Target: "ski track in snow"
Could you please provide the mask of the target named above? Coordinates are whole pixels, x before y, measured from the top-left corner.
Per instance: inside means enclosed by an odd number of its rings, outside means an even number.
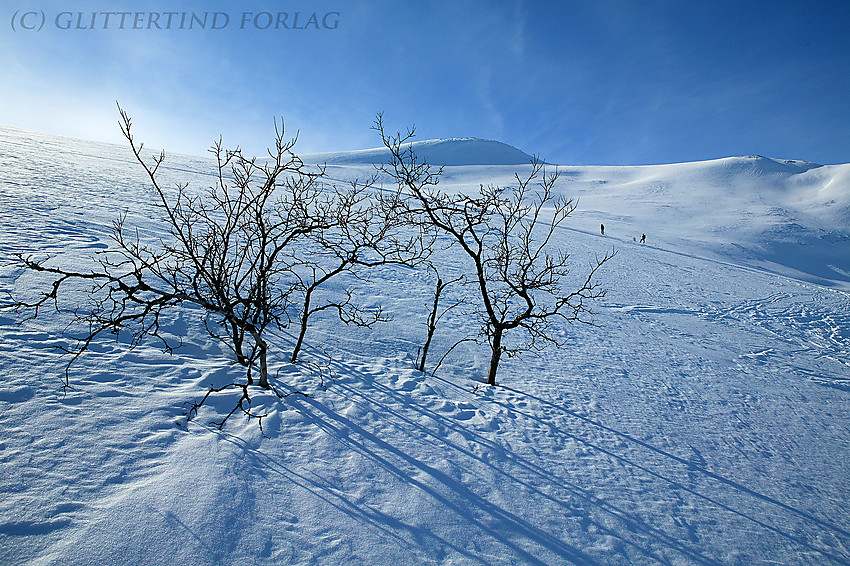
[[[273,356],[282,389],[309,391],[280,400],[257,390],[253,407],[264,414],[263,429],[235,414],[221,432],[207,423],[226,414],[235,402],[234,392],[218,394],[185,429],[184,403],[199,400],[210,386],[238,378],[241,372],[198,324],[199,313],[189,309],[168,319],[170,331],[185,342],[171,357],[149,342],[129,351],[124,337],[102,340],[71,369],[71,392],[61,392],[64,363],[53,347],[64,344],[62,317],[49,316],[19,325],[20,316],[0,310],[0,561],[4,564],[677,564],[850,564],[850,491],[846,472],[850,450],[850,298],[846,293],[748,268],[700,259],[697,250],[671,250],[616,241],[618,254],[599,277],[610,292],[596,307],[596,327],[570,326],[559,329],[567,346],[503,362],[500,388],[482,386],[488,357],[480,345],[459,345],[434,376],[412,370],[433,286],[429,273],[381,269],[361,292],[371,304],[383,304],[395,319],[371,331],[343,327],[331,318],[319,319],[309,332],[304,364],[282,363],[294,341],[288,330],[275,335]],[[124,148],[0,129],[0,292],[32,297],[41,280],[15,265],[14,253],[50,254],[61,265],[78,267],[109,244],[109,224],[123,211],[152,238],[162,228],[150,219],[150,193]],[[613,240],[568,229],[561,238],[580,266],[609,249]],[[430,367],[455,340],[475,333],[472,322],[455,315],[437,330]],[[204,187],[209,163],[176,155],[164,174]],[[444,258],[447,271],[455,269],[452,255]]]

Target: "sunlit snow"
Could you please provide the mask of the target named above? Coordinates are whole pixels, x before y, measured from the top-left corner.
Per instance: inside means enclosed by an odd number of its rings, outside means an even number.
[[[65,344],[63,316],[49,315],[19,325],[22,315],[0,310],[0,564],[234,564],[850,564],[850,167],[744,155],[702,162],[638,167],[559,167],[558,192],[580,203],[554,244],[572,255],[579,278],[595,256],[617,250],[598,278],[610,292],[595,307],[594,325],[556,328],[567,346],[502,362],[499,387],[485,387],[487,347],[465,342],[449,355],[434,375],[413,370],[435,282],[428,271],[383,267],[356,288],[366,304],[381,305],[394,319],[371,330],[348,328],[329,316],[315,320],[301,364],[286,364],[294,336],[276,332],[270,362],[278,384],[311,393],[280,400],[257,389],[253,406],[267,414],[262,428],[235,414],[221,431],[207,424],[233,407],[232,393],[216,397],[186,428],[184,403],[196,401],[213,385],[239,378],[243,371],[205,331],[195,310],[176,311],[167,323],[185,345],[169,356],[151,342],[130,351],[121,340],[102,339],[71,368],[72,391],[62,395],[63,360],[53,346]],[[20,268],[13,254],[50,255],[55,264],[81,269],[108,244],[110,223],[121,213],[145,235],[163,234],[146,181],[128,148],[0,127],[0,300],[35,296],[45,281]],[[528,155],[502,143],[467,139],[428,141],[416,147],[433,163],[446,165],[440,186],[447,191],[475,191],[480,184],[508,185]],[[379,150],[308,156],[340,181],[372,174]],[[214,164],[206,158],[168,154],[163,173],[169,182],[187,181],[199,191],[211,183]],[[459,312],[447,317],[435,336],[433,365],[452,344],[476,333],[475,321]],[[451,250],[438,257],[447,274],[460,272],[462,257]]]

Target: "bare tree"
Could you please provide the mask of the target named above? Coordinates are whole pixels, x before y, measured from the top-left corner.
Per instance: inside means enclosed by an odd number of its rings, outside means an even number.
[[[435,170],[416,155],[409,141],[415,136],[413,128],[405,134],[387,135],[379,114],[375,126],[390,154],[390,162],[380,169],[396,181],[400,192],[409,195],[409,211],[450,237],[470,261],[470,279],[477,285],[480,302],[477,311],[480,318],[482,334],[487,338],[491,351],[487,383],[495,386],[498,367],[503,355],[512,356],[524,351],[540,349],[548,343],[559,344],[558,339],[550,332],[554,321],[590,323],[588,301],[604,296],[605,292],[593,279],[598,269],[613,256],[613,252],[598,257],[576,290],[564,292],[561,281],[569,274],[570,256],[563,252],[550,252],[550,242],[555,232],[576,208],[573,201],[557,197],[552,193],[559,172],[548,173],[541,161],[534,159],[526,177],[515,176],[517,186],[508,188],[481,185],[477,195],[448,194],[436,188],[443,169]],[[504,334],[518,328],[520,340],[507,343]]]
[[[434,272],[437,278],[435,286],[434,297],[433,303],[426,324],[426,339],[423,345],[417,353],[416,366],[417,371],[425,372],[427,355],[439,322],[449,312],[464,303],[459,300],[452,301],[449,306],[440,311],[440,300],[443,293],[449,285],[462,281],[463,275],[448,281],[444,281],[440,276],[439,272],[433,264],[429,264],[429,269]]]
[[[374,310],[363,309],[354,299],[354,291],[350,288],[344,289],[345,296],[325,296],[318,301],[316,293],[331,279],[346,275],[355,279],[368,280],[368,270],[382,265],[416,266],[430,256],[434,239],[419,227],[411,224],[404,215],[403,204],[394,194],[384,194],[375,190],[374,178],[364,183],[352,182],[348,190],[335,189],[334,207],[328,216],[334,220],[328,227],[311,232],[307,239],[310,246],[310,253],[302,253],[291,269],[298,281],[297,288],[302,298],[299,316],[299,332],[290,361],[295,364],[301,350],[311,316],[325,310],[335,311],[342,323],[371,328],[375,323],[391,320],[379,306]]]
[[[332,213],[336,205],[320,185],[324,170],[309,170],[292,151],[296,139],[285,140],[283,124],[275,125],[275,142],[264,161],[244,156],[239,149],[225,150],[220,139],[211,149],[217,164],[216,182],[205,194],[191,192],[187,183],[170,190],[160,184],[159,170],[165,159],[164,152],[147,161],[142,154],[143,145],[134,141],[131,118],[119,107],[121,130],[137,160],[149,178],[155,198],[154,203],[165,224],[168,236],[156,242],[141,239],[138,230],[127,229],[124,216],[113,223],[111,248],[97,254],[91,271],[75,271],[49,265],[49,258],[19,257],[26,268],[53,276],[49,290],[32,302],[17,302],[17,308],[30,310],[32,319],[48,304],[60,309],[59,292],[70,281],[91,281],[88,309],[73,310],[75,328],[82,328],[75,347],[66,350],[72,356],[66,367],[64,387],[69,387],[68,368],[103,332],[133,331],[132,348],[148,337],[158,338],[169,352],[174,346],[160,327],[160,318],[166,310],[183,305],[199,305],[205,313],[204,323],[211,335],[223,341],[234,353],[237,362],[246,368],[247,384],[230,384],[244,390],[238,406],[252,416],[242,403],[247,397],[247,385],[253,384],[252,369],[259,374],[258,386],[269,390],[267,329],[286,327],[296,283],[292,277],[289,252],[295,242],[315,232],[330,230],[338,220]]]

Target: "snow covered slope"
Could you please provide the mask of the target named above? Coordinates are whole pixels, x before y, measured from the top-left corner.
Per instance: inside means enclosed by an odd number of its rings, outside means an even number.
[[[505,362],[499,388],[482,387],[488,357],[474,344],[458,346],[435,375],[414,372],[411,361],[421,343],[433,282],[427,273],[384,267],[356,290],[367,303],[382,304],[394,320],[373,330],[344,328],[332,318],[316,319],[303,364],[285,364],[294,337],[286,330],[275,336],[270,361],[281,388],[298,387],[312,395],[278,400],[255,390],[255,408],[268,413],[262,435],[255,424],[233,418],[222,432],[206,424],[232,408],[233,396],[219,396],[185,429],[184,402],[198,400],[211,384],[228,383],[241,373],[189,309],[162,322],[185,343],[172,357],[147,342],[131,352],[122,341],[102,340],[72,368],[73,389],[65,397],[59,389],[64,364],[51,347],[64,344],[62,316],[51,315],[19,325],[20,316],[0,311],[0,563],[5,565],[116,564],[128,565],[419,564],[850,564],[850,299],[835,271],[825,286],[812,283],[810,270],[793,279],[756,267],[787,268],[764,263],[771,235],[792,237],[800,260],[828,234],[838,241],[846,231],[848,168],[750,158],[733,158],[703,163],[633,168],[563,168],[559,191],[581,197],[580,209],[555,244],[574,255],[577,278],[592,257],[616,246],[618,254],[599,277],[610,293],[597,307],[596,327],[559,327],[568,347]],[[33,296],[39,280],[13,262],[14,252],[50,254],[58,265],[83,269],[94,253],[107,246],[110,222],[122,212],[146,234],[160,234],[145,181],[126,148],[1,128],[0,133],[0,295]],[[448,167],[442,185],[449,190],[468,190],[483,182],[508,183],[515,167]],[[206,186],[214,166],[206,159],[169,155],[163,173],[171,180]],[[432,347],[437,357],[459,338],[475,334],[475,323],[454,312],[439,330]],[[439,259],[447,275],[457,271],[461,258],[450,251]],[[333,176],[347,179],[367,166],[332,167]],[[646,232],[647,246],[631,241]],[[319,367],[328,387],[320,388]]]
[[[476,138],[453,138],[417,141],[411,143],[417,155],[426,159],[430,164],[451,166],[466,165],[513,165],[528,164],[532,157],[516,148],[501,142]],[[301,157],[307,163],[336,165],[377,164],[388,162],[389,153],[386,147],[354,151],[306,154]]]
[[[600,223],[605,225],[605,234],[612,244],[630,243],[646,233],[647,245],[765,270],[844,289],[850,289],[850,164],[823,166],[801,161],[779,160],[756,156],[747,156],[669,165],[615,167],[559,166],[560,179],[555,189],[565,196],[580,200],[571,228],[600,235]],[[444,180],[463,190],[474,192],[482,181],[478,168],[455,167],[446,172]],[[488,167],[488,179],[499,184],[510,184],[515,171],[525,170],[515,167]]]
[[[820,166],[810,163],[751,156],[728,158],[704,162],[644,167],[614,168],[565,168],[563,172],[568,181],[564,186],[565,193],[582,198],[581,206],[587,218],[597,216],[601,223],[607,215],[607,233],[623,237],[646,233],[650,244],[676,249],[690,249],[697,254],[759,267],[821,283],[848,287],[850,267],[850,165]]]

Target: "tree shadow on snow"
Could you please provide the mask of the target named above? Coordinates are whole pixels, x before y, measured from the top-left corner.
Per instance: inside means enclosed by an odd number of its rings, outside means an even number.
[[[350,365],[335,362],[337,374],[346,377],[336,380],[332,386],[344,399],[380,416],[382,427],[392,426],[438,453],[442,451],[450,462],[468,462],[534,497],[560,509],[564,517],[580,518],[585,536],[591,527],[601,536],[613,537],[619,547],[630,549],[629,555],[654,562],[666,563],[670,561],[666,551],[672,551],[695,564],[717,564],[696,546],[681,540],[648,523],[633,513],[592,495],[588,489],[567,481],[522,455],[465,425],[457,419],[411,400],[409,392],[396,390],[383,384],[372,375],[358,370]],[[467,539],[484,536],[494,541],[507,553],[526,564],[545,564],[552,556],[569,563],[588,564],[608,563],[607,558],[600,562],[598,549],[592,555],[567,541],[565,537],[534,523],[533,517],[524,517],[476,492],[476,483],[463,481],[412,454],[393,442],[400,435],[373,431],[320,400],[299,397],[286,404],[301,414],[306,424],[316,427],[341,444],[390,474],[403,488],[416,490],[427,500],[452,517],[452,522],[463,524]],[[402,544],[426,550],[421,541],[431,540],[435,559],[450,549],[468,560],[483,564],[490,563],[462,541],[449,540],[427,528],[407,523],[400,518],[355,501],[331,481],[312,471],[299,471],[279,458],[268,454],[231,435],[224,435],[250,457],[257,468],[280,475],[348,516],[367,523]],[[586,507],[594,508],[616,523],[616,528],[590,517]],[[460,435],[467,446],[448,438],[453,434]],[[523,504],[523,510],[534,510],[534,505]],[[509,463],[510,469],[499,465],[493,461]]]

